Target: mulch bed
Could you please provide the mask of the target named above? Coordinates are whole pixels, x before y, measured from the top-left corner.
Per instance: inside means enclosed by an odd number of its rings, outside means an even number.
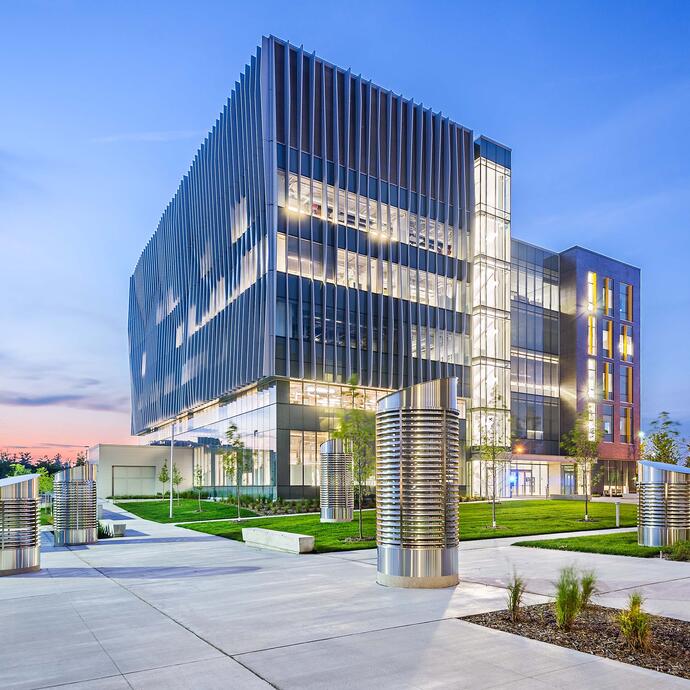
[[[462,617],[462,620],[560,646],[685,678],[690,678],[690,622],[658,616],[650,615],[652,632],[651,645],[649,651],[635,651],[629,647],[620,632],[616,617],[618,609],[599,606],[593,606],[582,612],[569,632],[559,630],[556,626],[552,604],[541,604],[522,608],[520,622],[513,623],[506,610]]]

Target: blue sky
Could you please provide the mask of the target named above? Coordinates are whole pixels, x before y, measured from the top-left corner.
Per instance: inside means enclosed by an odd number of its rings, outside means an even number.
[[[513,232],[518,237],[559,250],[576,243],[642,267],[643,292],[642,314],[643,419],[665,408],[690,431],[690,220],[690,3],[506,2],[252,3],[208,2],[25,2],[0,4],[0,265],[3,269],[0,308],[0,447],[65,448],[127,440],[129,395],[126,330],[128,280],[140,252],[262,34],[273,33],[435,109],[513,148]]]

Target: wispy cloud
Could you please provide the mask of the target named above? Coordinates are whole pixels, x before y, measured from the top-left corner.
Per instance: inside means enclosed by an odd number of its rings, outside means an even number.
[[[49,394],[43,395],[21,394],[10,391],[0,391],[0,405],[7,405],[17,407],[61,406],[66,407],[102,411],[127,412],[129,408],[127,398],[123,396],[113,398],[68,393],[64,394]]]
[[[107,144],[111,143],[132,142],[166,142],[193,139],[197,139],[205,136],[208,132],[205,130],[171,130],[167,131],[159,131],[137,132],[124,133],[108,135],[92,139],[93,143]]]

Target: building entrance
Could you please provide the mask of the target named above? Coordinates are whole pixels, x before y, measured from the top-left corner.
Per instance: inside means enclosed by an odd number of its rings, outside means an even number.
[[[521,496],[531,496],[536,494],[535,489],[536,481],[531,469],[511,469],[510,474],[509,486],[510,492],[510,497]]]

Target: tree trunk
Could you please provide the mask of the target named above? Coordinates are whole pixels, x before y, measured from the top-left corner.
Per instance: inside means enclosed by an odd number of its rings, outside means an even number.
[[[493,485],[492,502],[492,528],[495,529],[497,528],[496,517],[496,464],[494,459],[493,465],[492,480]]]
[[[362,492],[363,490],[361,480],[361,476],[358,485],[358,511],[359,533],[359,537],[361,541],[363,538],[363,525],[362,502]]]
[[[241,521],[240,512],[240,475],[238,470],[236,481],[236,491],[237,513],[237,521],[239,522]]]

